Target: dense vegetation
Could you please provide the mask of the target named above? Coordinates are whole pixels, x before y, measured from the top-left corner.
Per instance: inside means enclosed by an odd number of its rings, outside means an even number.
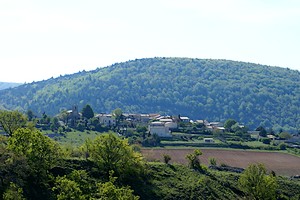
[[[202,153],[200,149],[196,149],[186,155],[188,166],[173,164],[169,163],[172,157],[168,155],[163,155],[164,163],[145,161],[139,150],[139,146],[131,146],[127,140],[112,132],[100,134],[93,139],[88,139],[80,146],[63,146],[46,136],[33,126],[33,122],[28,120],[20,113],[16,111],[1,111],[1,117],[0,125],[5,125],[3,130],[8,134],[0,137],[0,199],[8,200],[41,199],[57,199],[61,200],[78,199],[82,200],[105,199],[127,200],[150,199],[241,199],[246,197],[250,199],[296,199],[300,198],[299,187],[299,181],[296,176],[289,180],[284,177],[276,176],[275,172],[268,173],[265,167],[261,164],[253,164],[244,169],[233,167],[223,164],[218,167],[216,159],[211,158],[209,168],[201,163],[201,157]],[[90,110],[90,106],[86,106],[84,110]]]
[[[273,173],[267,174],[263,165],[250,165],[242,174],[230,172],[215,171],[201,164],[201,158],[197,157],[202,153],[198,149],[186,156],[189,162],[189,167],[176,164],[168,164],[169,159],[165,159],[166,164],[145,162],[139,152],[133,150],[126,140],[121,139],[113,133],[103,134],[91,141],[87,141],[81,148],[71,151],[58,144],[35,129],[25,128],[19,128],[9,138],[0,136],[0,198],[5,200],[12,199],[83,199],[126,199],[199,199],[241,199],[247,197],[251,199],[296,199],[300,198],[299,187],[299,181],[277,176]]]
[[[223,60],[213,60],[178,58],[150,58],[118,63],[108,67],[88,72],[83,72],[19,86],[20,87],[0,91],[0,106],[9,109],[18,109],[25,112],[29,109],[40,115],[44,112],[54,115],[64,109],[69,109],[75,104],[82,108],[85,104],[90,104],[96,113],[105,112],[109,113],[116,108],[121,108],[123,112],[158,113],[173,115],[186,115],[194,119],[206,119],[210,121],[224,121],[231,118],[244,123],[251,128],[261,127],[272,128],[276,131],[281,129],[292,131],[299,131],[300,117],[300,72],[288,69],[258,65],[256,64]]]
[[[22,84],[16,83],[2,82],[0,82],[0,90],[1,90],[14,87],[21,85]]]

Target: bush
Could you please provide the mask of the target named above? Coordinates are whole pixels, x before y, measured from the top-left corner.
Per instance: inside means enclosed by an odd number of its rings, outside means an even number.
[[[193,169],[200,171],[201,170],[200,159],[197,157],[200,155],[202,155],[202,153],[199,149],[195,149],[193,153],[189,154],[186,155],[186,159],[188,160],[189,166],[192,170]]]
[[[272,139],[266,138],[262,138],[261,141],[265,144],[270,144],[271,140]]]
[[[287,144],[283,143],[280,143],[279,145],[279,149],[282,150],[286,150],[287,148]]]
[[[216,166],[217,165],[217,161],[216,158],[211,157],[210,159],[209,157],[209,162],[211,166]]]
[[[164,161],[167,165],[171,159],[171,156],[166,154],[163,155]]]

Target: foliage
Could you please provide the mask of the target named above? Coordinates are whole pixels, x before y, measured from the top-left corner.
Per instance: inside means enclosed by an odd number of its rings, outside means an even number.
[[[25,127],[27,120],[25,116],[21,113],[18,111],[8,111],[0,110],[0,124],[6,133],[10,136],[12,136],[15,131],[19,128]]]
[[[262,126],[260,126],[256,128],[256,131],[259,131],[259,135],[263,137],[266,137],[267,136],[267,132],[265,128]]]
[[[23,197],[23,192],[22,188],[18,187],[17,185],[12,182],[11,182],[9,187],[5,192],[3,195],[3,200],[25,200],[24,195]]]
[[[34,114],[32,110],[28,110],[26,113],[27,117],[29,121],[32,121],[34,117]]]
[[[150,134],[146,135],[142,141],[142,145],[146,147],[153,147],[158,146],[160,145],[161,139],[157,134]]]
[[[139,198],[139,197],[134,195],[132,190],[128,187],[123,187],[119,188],[115,185],[116,177],[113,177],[113,171],[110,171],[109,176],[109,181],[104,183],[101,183],[97,184],[98,188],[97,192],[96,197],[99,197],[96,199],[104,200],[108,200],[112,199],[117,200],[138,200]]]
[[[102,172],[108,176],[110,171],[114,171],[115,173],[121,180],[125,178],[129,179],[140,175],[143,169],[143,164],[142,157],[139,152],[134,152],[130,145],[128,144],[127,140],[122,140],[112,133],[104,134],[97,137],[92,141],[85,143],[86,149],[92,159],[98,164],[99,168]]]
[[[289,133],[285,132],[281,132],[280,134],[279,132],[279,137],[282,139],[289,139],[293,136]]]
[[[58,130],[58,129],[60,126],[59,122],[57,121],[59,121],[57,117],[53,117],[52,119],[51,117],[51,123],[50,121],[51,125],[50,123],[50,129],[53,131]]]
[[[209,160],[210,165],[212,166],[216,166],[217,165],[217,161],[216,158],[212,157],[210,157]]]
[[[279,145],[279,149],[282,150],[286,150],[287,148],[287,144],[285,143],[280,143]]]
[[[78,184],[74,181],[67,179],[66,176],[62,176],[64,177],[57,177],[55,183],[55,187],[53,187],[53,191],[57,193],[56,197],[57,197],[58,200],[72,200],[70,199],[79,200],[83,200],[85,199],[83,195],[82,196],[82,192],[80,189]]]
[[[267,175],[265,167],[261,164],[252,164],[247,167],[247,168],[243,173],[240,178],[239,181],[239,185],[241,190],[244,191],[247,196],[252,199],[264,200],[271,199],[276,199],[276,194],[277,184],[276,177],[275,177],[271,175]]]
[[[199,149],[195,149],[193,153],[189,154],[186,155],[186,159],[188,160],[189,166],[191,169],[200,170],[202,169],[200,164],[200,160],[198,156],[201,155],[202,155],[202,153]]]
[[[123,119],[123,111],[119,108],[115,108],[117,109],[113,110],[112,114],[113,116],[116,120],[116,125],[118,126]]]
[[[264,66],[251,63],[237,62],[224,60],[177,58],[147,58],[120,63],[104,68],[100,68],[90,72],[82,72],[44,81],[25,84],[15,88],[0,91],[0,105],[8,109],[31,110],[39,116],[45,111],[53,115],[70,105],[77,104],[80,108],[88,103],[99,113],[104,112],[109,113],[117,107],[128,113],[165,113],[171,115],[186,115],[193,119],[200,119],[204,117],[209,121],[224,121],[231,118],[244,123],[252,129],[261,125],[266,128],[272,128],[277,132],[281,128],[287,131],[298,131],[300,122],[300,72],[295,70],[289,70],[277,67]]]
[[[263,138],[261,139],[262,143],[266,144],[270,144],[271,143],[271,139],[269,138]]]
[[[94,117],[94,112],[90,105],[88,104],[84,106],[82,110],[82,116],[87,119],[90,119]]]
[[[268,191],[258,195],[270,195],[267,197],[273,197],[277,182],[280,187],[276,190],[279,199],[299,199],[299,183],[295,181],[273,175],[267,175],[264,167],[258,167],[257,173],[260,180],[255,182],[256,179],[248,178],[255,174],[249,165],[248,173],[242,174],[238,185],[239,174],[215,172],[200,164],[199,156],[202,151],[196,150],[187,156],[194,170],[189,170],[186,166],[174,164],[168,165],[161,163],[144,163],[140,154],[133,151],[132,147],[128,145],[128,142],[111,133],[99,135],[95,140],[87,140],[81,151],[72,149],[73,153],[69,153],[62,157],[59,145],[35,129],[21,128],[16,130],[11,137],[0,137],[0,198],[7,199],[120,199],[138,199],[139,195],[143,199],[240,199],[244,193],[249,195],[242,184],[247,184],[254,180],[255,185],[259,185],[259,189]],[[198,169],[207,172],[199,174]],[[81,158],[84,152],[87,159]],[[114,172],[119,178],[113,177]]]
[[[32,169],[36,170],[36,172],[39,172],[41,177],[45,173],[52,167],[56,164],[59,158],[59,148],[55,142],[46,136],[43,135],[40,131],[36,130],[31,130],[26,128],[22,128],[14,132],[13,136],[9,138],[8,143],[8,149],[12,151],[18,155],[26,157],[28,162]]]
[[[171,159],[171,156],[167,154],[165,154],[163,155],[164,161],[167,165]]]
[[[232,126],[238,123],[233,119],[229,119],[227,120],[226,120],[224,124],[224,128],[225,128],[230,131],[232,130]]]
[[[231,181],[226,175],[228,175],[223,172],[224,176],[216,177],[216,173],[212,171],[210,176],[205,175],[193,170],[190,170],[184,166],[176,164],[171,165],[167,165],[158,163],[149,163],[151,170],[150,174],[152,178],[149,186],[148,184],[144,193],[140,194],[141,198],[146,199],[163,199],[161,200],[176,199],[186,200],[193,199],[204,199],[202,200],[211,199],[239,199],[238,193],[235,189],[236,181]]]
[[[143,134],[146,134],[148,130],[146,126],[142,126],[138,125],[136,127],[136,132]]]

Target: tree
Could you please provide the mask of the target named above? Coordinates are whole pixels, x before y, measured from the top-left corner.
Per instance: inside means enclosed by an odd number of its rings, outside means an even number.
[[[289,133],[285,132],[281,132],[280,134],[279,132],[279,136],[281,139],[285,139],[286,140],[291,138],[293,136]]]
[[[266,137],[267,136],[267,132],[265,128],[262,126],[260,126],[256,128],[256,131],[259,131],[259,135],[263,137]]]
[[[34,114],[32,110],[28,110],[26,113],[27,117],[29,121],[32,121],[33,117],[34,119]]]
[[[109,175],[109,171],[113,170],[117,176],[121,179],[126,178],[132,178],[142,173],[143,167],[142,157],[140,153],[134,152],[130,145],[129,145],[127,140],[123,140],[119,138],[113,133],[109,133],[107,134],[103,134],[99,136],[93,141],[86,143],[86,148],[90,156],[98,165],[100,170],[108,176]]]
[[[90,105],[88,104],[84,106],[82,110],[82,116],[87,119],[90,119],[94,117],[94,112]]]
[[[200,164],[200,160],[198,156],[201,155],[202,155],[202,153],[199,149],[195,149],[193,153],[189,154],[186,155],[186,159],[188,160],[189,166],[191,169],[200,170],[202,169]]]
[[[108,200],[112,199],[117,200],[138,200],[139,198],[139,197],[134,195],[132,190],[128,186],[126,187],[118,187],[114,184],[117,178],[115,177],[113,177],[113,171],[110,171],[109,176],[109,181],[104,183],[101,183],[97,184],[98,188],[98,193],[96,194],[96,198],[102,200]]]
[[[142,126],[138,125],[136,127],[136,132],[137,132],[143,135],[144,136],[147,132],[148,130],[146,126]]]
[[[286,150],[287,146],[288,145],[284,143],[280,143],[279,145],[279,149],[282,150]]]
[[[171,159],[171,156],[167,154],[165,154],[163,155],[164,161],[167,165]]]
[[[118,109],[113,110],[112,114],[113,116],[116,120],[116,125],[118,126],[122,120],[123,118],[123,113],[121,109],[120,108],[116,108]]]
[[[55,142],[46,136],[43,135],[40,131],[36,130],[31,130],[27,128],[21,128],[14,132],[13,136],[9,138],[8,143],[8,149],[15,153],[17,155],[26,157],[28,163],[34,171],[40,177],[46,174],[48,170],[54,166],[57,162],[59,158],[60,152],[59,148]]]
[[[17,185],[12,182],[11,182],[9,187],[5,192],[3,195],[3,200],[25,200],[25,198],[23,196],[23,192],[22,188],[18,187]]]
[[[59,119],[57,117],[53,117],[51,120],[50,130],[51,129],[53,131],[58,130],[59,126],[60,128]]]
[[[18,129],[26,126],[27,120],[25,116],[21,113],[18,111],[6,111],[2,110],[1,112],[0,110],[0,124],[5,132],[10,136],[12,136],[14,132]]]
[[[239,186],[242,191],[251,199],[264,200],[272,199],[276,199],[276,194],[277,184],[276,177],[269,175],[266,174],[266,170],[263,164],[250,164],[240,177],[239,180]]]
[[[232,130],[232,126],[236,124],[237,122],[233,119],[229,119],[225,121],[224,126],[225,129],[231,132]]]
[[[265,144],[270,144],[271,143],[271,139],[269,138],[262,138],[261,141]]]
[[[150,134],[145,134],[145,138],[142,141],[142,145],[145,146],[156,146],[160,145],[161,139],[157,134],[152,134],[148,133]]]
[[[48,125],[50,123],[51,119],[45,112],[42,114],[42,118],[40,119],[40,123],[43,124]]]
[[[82,192],[79,187],[79,186],[75,181],[71,180],[70,180],[64,176],[62,177],[57,177],[55,183],[55,187],[52,188],[52,190],[58,194],[56,196],[58,200],[71,200],[69,199],[83,200],[85,199],[83,195],[82,196]]]

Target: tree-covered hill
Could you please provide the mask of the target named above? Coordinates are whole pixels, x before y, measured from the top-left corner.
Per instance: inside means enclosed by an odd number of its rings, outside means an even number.
[[[1,90],[14,87],[21,85],[20,83],[16,83],[4,82],[0,82],[0,90]]]
[[[64,109],[70,109],[72,105],[76,104],[81,108],[86,104],[90,104],[95,112],[110,112],[119,106],[124,112],[143,113],[158,113],[173,115],[186,115],[193,119],[206,119],[212,121],[221,121],[232,118],[254,128],[260,125],[267,127],[272,127],[276,130],[283,129],[297,131],[300,127],[300,72],[293,70],[250,63],[222,60],[178,58],[147,58],[120,63],[104,68],[99,68],[93,71],[83,72],[19,86],[19,87],[0,91],[0,106],[8,109],[31,110],[38,115],[44,112],[48,114],[55,114]]]

